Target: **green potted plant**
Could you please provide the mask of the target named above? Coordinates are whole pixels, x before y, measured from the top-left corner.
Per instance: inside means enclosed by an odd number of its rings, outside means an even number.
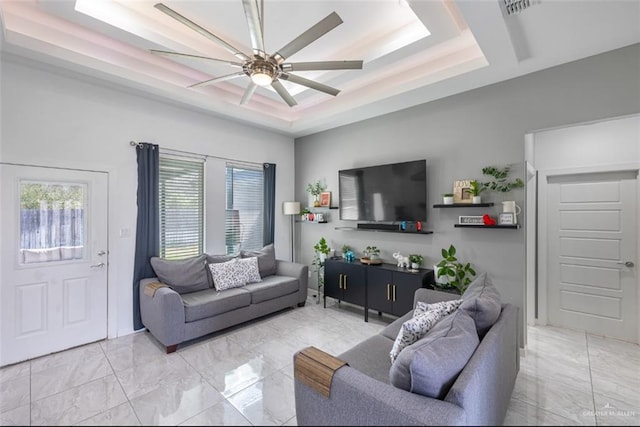
[[[442,259],[434,268],[436,276],[436,285],[445,289],[454,288],[459,294],[463,294],[466,289],[471,282],[476,273],[470,263],[465,264],[458,261],[456,254],[456,248],[452,245],[447,249],[442,248]]]
[[[422,255],[416,254],[410,254],[408,258],[409,258],[409,262],[411,263],[411,268],[415,270],[419,269],[421,265],[422,265],[424,260]]]
[[[516,178],[513,180],[509,180],[508,176],[510,172],[510,167],[508,166],[502,168],[491,166],[487,166],[482,169],[482,174],[493,177],[493,181],[486,182],[482,185],[489,190],[499,192],[508,192],[515,188],[520,188],[524,187],[524,183],[522,179]]]
[[[443,204],[447,205],[451,205],[455,203],[454,202],[453,193],[444,193],[442,194],[443,200]]]
[[[319,195],[326,189],[326,185],[319,180],[318,180],[314,183],[309,183],[306,188],[306,191],[314,197],[314,207],[319,207],[320,205]]]
[[[330,249],[324,237],[321,237],[319,241],[314,245],[314,257],[312,263],[314,270],[317,274],[318,297],[316,303],[320,303],[320,298],[322,294],[324,282],[324,266],[327,256],[330,251]]]
[[[470,183],[470,189],[469,191],[473,198],[472,197],[472,202],[473,204],[477,204],[481,203],[481,197],[480,195],[486,188],[483,183],[480,182],[476,180],[471,180]]]
[[[375,261],[379,259],[379,255],[380,251],[376,246],[368,246],[364,249],[363,254],[364,252],[364,257],[362,257],[371,261]]]

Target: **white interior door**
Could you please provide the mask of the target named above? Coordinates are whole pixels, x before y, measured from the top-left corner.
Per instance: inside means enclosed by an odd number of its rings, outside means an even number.
[[[11,165],[0,165],[2,208],[0,212],[0,225],[2,232],[0,247],[1,270],[0,297],[1,316],[0,366],[10,364],[106,338],[107,332],[107,173]]]
[[[637,171],[583,174],[548,178],[548,279],[548,319],[550,324],[637,343],[637,199]]]

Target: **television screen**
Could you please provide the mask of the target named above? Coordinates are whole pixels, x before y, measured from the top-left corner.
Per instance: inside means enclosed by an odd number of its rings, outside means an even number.
[[[426,187],[426,160],[413,161],[398,163],[365,167],[339,171],[339,197],[340,219],[345,220],[378,221],[424,221],[426,217]]]

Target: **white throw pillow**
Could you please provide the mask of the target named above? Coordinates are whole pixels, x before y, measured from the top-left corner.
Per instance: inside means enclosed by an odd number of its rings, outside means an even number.
[[[229,261],[220,263],[208,264],[214,284],[216,290],[220,291],[222,290],[239,287],[246,285],[246,273],[243,271],[246,269],[245,265],[239,262],[239,259],[236,258]]]
[[[262,280],[259,269],[259,257],[252,257],[248,258],[240,258],[236,260],[242,265],[242,272],[244,275],[245,284],[252,283],[261,282]]]
[[[462,300],[454,300],[431,304],[427,304],[422,302],[418,302],[412,318],[403,323],[398,335],[390,352],[391,363],[393,364],[402,350],[406,347],[416,342],[428,333],[429,330],[440,320],[457,309],[462,304]]]

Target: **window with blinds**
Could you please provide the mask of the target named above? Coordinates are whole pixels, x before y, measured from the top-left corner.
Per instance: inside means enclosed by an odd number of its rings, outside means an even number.
[[[168,259],[181,259],[199,255],[203,252],[204,230],[204,161],[178,158],[161,154],[159,162],[159,195],[160,227],[160,257]]]
[[[257,250],[263,248],[263,174],[262,165],[254,165],[227,163],[226,168],[226,207],[225,226],[226,248],[227,254],[236,254],[240,250]]]

